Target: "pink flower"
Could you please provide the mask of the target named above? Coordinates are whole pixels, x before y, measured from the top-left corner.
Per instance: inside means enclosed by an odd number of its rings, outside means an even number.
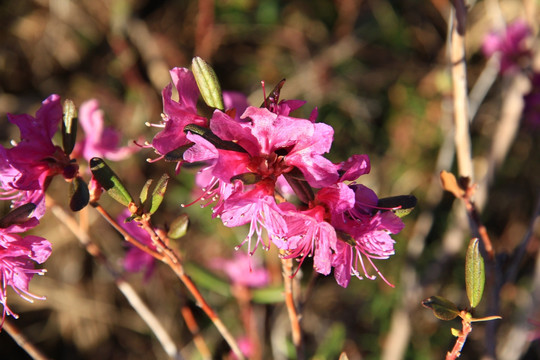
[[[271,191],[273,188],[267,187],[264,182],[259,183],[250,190],[245,192],[241,190],[243,186],[241,182],[237,182],[237,190],[224,200],[220,211],[220,215],[224,225],[231,227],[235,227],[247,224],[251,225],[246,237],[237,248],[241,247],[244,243],[248,242],[248,248],[251,254],[255,251],[259,244],[263,243],[263,249],[268,249],[271,244],[264,244],[262,231],[265,229],[269,237],[278,248],[282,249],[285,245],[281,240],[287,231],[287,225],[283,218],[282,212],[277,205]],[[251,247],[251,239],[256,233],[257,239],[255,246]]]
[[[15,224],[4,228],[0,228],[0,274],[1,278],[0,287],[0,303],[3,307],[2,324],[6,315],[18,317],[7,305],[7,286],[11,287],[18,295],[29,302],[33,302],[33,299],[46,299],[28,292],[29,282],[35,274],[42,275],[45,273],[45,269],[34,269],[34,263],[36,262],[40,264],[47,260],[51,252],[51,245],[46,239],[36,236],[28,235],[24,237],[18,234],[34,227],[39,223],[36,218],[32,218],[23,224]]]
[[[259,258],[255,256],[251,256],[243,252],[236,252],[232,259],[217,258],[210,261],[211,268],[218,270],[222,270],[229,278],[234,285],[238,285],[255,288],[265,287],[269,282],[269,275],[267,270],[263,267]]]
[[[44,210],[43,200],[45,191],[52,177],[59,174],[68,180],[74,178],[78,172],[78,165],[72,162],[62,149],[52,143],[52,138],[58,129],[58,125],[62,118],[62,108],[59,95],[51,95],[43,102],[41,107],[37,112],[35,118],[29,115],[14,115],[8,114],[8,120],[20,128],[21,140],[12,148],[7,149],[0,145],[0,183],[1,191],[0,198],[13,201],[14,205],[30,202],[38,204],[38,214]]]
[[[191,71],[185,68],[173,68],[170,72],[174,85],[178,92],[179,98],[178,102],[172,99],[172,84],[167,85],[162,91],[163,107],[162,124],[158,127],[164,127],[162,131],[155,135],[152,145],[159,154],[164,155],[188,143],[186,136],[182,129],[188,124],[195,124],[201,126],[207,126],[208,120],[198,115],[196,106],[199,95],[199,91],[193,75]]]
[[[284,203],[279,205],[283,210],[287,209],[289,210],[284,217],[287,222],[288,231],[286,237],[286,242],[288,250],[287,255],[283,258],[293,258],[300,259],[300,265],[306,257],[314,257],[314,269],[318,272],[324,275],[328,275],[331,271],[332,263],[332,255],[336,250],[337,236],[334,227],[324,219],[325,213],[325,209],[320,205],[305,211],[297,211],[292,204]]]
[[[387,284],[391,285],[380,272],[372,260],[377,259],[385,259],[394,254],[394,240],[389,236],[400,232],[404,225],[400,218],[390,211],[376,211],[378,199],[373,191],[362,185],[354,185],[350,187],[355,191],[355,205],[353,209],[347,211],[341,216],[332,216],[332,224],[336,229],[349,236],[339,244],[333,260],[334,274],[339,285],[346,287],[352,274],[361,279],[364,275],[367,279],[375,279],[374,275],[369,275],[364,259],[366,259],[369,264]]]
[[[209,164],[204,173],[211,172],[213,177],[204,196],[218,202],[214,210],[215,216],[221,216],[224,225],[232,227],[250,223],[250,230],[247,237],[242,243],[249,242],[249,250],[253,252],[262,241],[262,229],[265,229],[276,246],[283,248],[284,244],[281,240],[286,233],[286,226],[281,210],[277,207],[274,196],[277,179],[282,175],[289,172],[295,167],[305,175],[308,182],[314,186],[334,183],[338,178],[337,167],[328,160],[322,157],[322,153],[328,152],[332,139],[332,128],[323,124],[314,124],[308,120],[279,116],[266,109],[249,107],[240,118],[249,121],[237,122],[224,112],[215,111],[210,126],[213,134],[223,141],[234,145],[243,151],[226,150],[218,147],[201,136],[188,133],[187,139],[196,143],[184,153],[184,160],[188,162],[204,162]],[[249,184],[229,186],[225,185],[248,174],[253,181]],[[257,241],[254,247],[251,246],[251,236],[257,234]],[[262,244],[265,248],[270,245]]]
[[[136,273],[144,270],[144,277],[145,281],[149,279],[153,273],[155,266],[155,258],[131,244],[127,243],[128,249],[123,261],[124,269],[129,272]],[[126,208],[119,216],[117,220],[120,225],[128,234],[141,243],[154,250],[156,249],[149,234],[140,227],[134,221],[128,222],[123,221],[131,215],[129,211]]]
[[[505,31],[499,32],[491,32],[485,37],[482,49],[486,57],[490,57],[499,52],[501,57],[500,64],[500,72],[503,73],[520,68],[520,61],[525,57],[529,57],[532,55],[524,42],[527,37],[531,35],[530,27],[522,20],[517,20],[506,27]]]
[[[88,160],[94,157],[105,158],[114,161],[122,160],[139,149],[134,146],[118,147],[121,137],[120,133],[112,128],[108,127],[104,127],[104,116],[103,112],[99,107],[99,102],[94,99],[81,103],[78,116],[79,123],[82,127],[86,136],[83,140],[78,143],[74,150],[74,156],[77,157],[76,153]]]

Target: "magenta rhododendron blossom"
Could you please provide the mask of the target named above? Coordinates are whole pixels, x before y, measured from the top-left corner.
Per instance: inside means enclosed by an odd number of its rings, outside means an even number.
[[[255,256],[251,256],[243,252],[235,252],[232,259],[217,258],[211,260],[210,267],[214,269],[223,271],[230,280],[233,285],[238,285],[255,288],[265,287],[269,282],[269,275],[267,270],[263,267],[259,258]]]
[[[137,272],[144,271],[144,279],[148,280],[153,273],[155,266],[155,258],[131,244],[127,243],[128,250],[127,251],[123,261],[123,266],[126,271],[135,273]],[[153,250],[156,250],[155,246],[152,241],[150,235],[133,221],[129,222],[123,221],[132,214],[126,209],[122,213],[117,220],[121,227],[131,236],[142,244]]]
[[[42,104],[35,117],[26,114],[20,115],[14,115],[8,114],[8,120],[18,126],[20,130],[21,138],[13,147],[7,149],[0,145],[0,182],[1,190],[0,197],[5,200],[12,200],[14,207],[29,201],[39,206],[35,215],[39,217],[44,213],[44,193],[52,177],[61,174],[67,181],[72,179],[78,174],[78,165],[70,160],[69,156],[60,147],[53,144],[52,138],[58,129],[58,125],[62,119],[62,108],[59,95],[50,95]]]
[[[20,297],[32,303],[34,299],[45,299],[29,292],[29,282],[35,274],[42,275],[45,273],[45,269],[35,269],[35,263],[41,264],[47,260],[51,253],[51,244],[45,239],[37,236],[29,235],[23,237],[20,233],[34,227],[39,223],[36,218],[32,218],[21,225],[14,224],[5,228],[0,228],[0,274],[1,278],[0,287],[0,303],[3,307],[2,320],[2,324],[6,315],[18,317],[9,307],[7,303],[7,288],[11,287]]]
[[[182,129],[188,124],[194,124],[202,126],[207,126],[208,120],[198,115],[196,105],[200,93],[193,75],[191,71],[185,68],[173,68],[170,72],[173,83],[166,86],[162,91],[163,105],[162,124],[158,126],[165,128],[153,137],[152,146],[159,154],[164,155],[188,143],[186,136]],[[173,84],[176,89],[179,97],[178,101],[173,99]]]
[[[531,34],[531,30],[525,21],[521,20],[517,20],[506,27],[504,31],[496,32],[490,32],[485,38],[482,47],[482,49],[486,57],[490,57],[496,53],[500,53],[500,71],[503,73],[520,67],[520,63],[523,58],[530,56],[530,51],[526,46],[525,41]]]
[[[74,150],[74,156],[79,155],[88,160],[94,157],[104,158],[115,161],[122,160],[140,148],[133,146],[118,147],[121,137],[119,132],[109,127],[105,127],[104,122],[104,116],[103,112],[99,107],[99,103],[96,99],[92,99],[81,104],[78,114],[78,120],[85,134],[85,138],[77,144]]]
[[[213,217],[220,217],[225,226],[234,227],[249,224],[248,234],[236,248],[246,244],[251,255],[261,243],[264,250],[275,244],[283,258],[296,258],[302,263],[306,257],[313,257],[315,271],[328,276],[333,269],[340,286],[347,286],[352,275],[373,279],[369,272],[372,268],[381,276],[372,259],[385,259],[394,253],[394,240],[389,236],[400,231],[404,223],[389,209],[378,209],[378,196],[372,191],[356,182],[360,176],[369,173],[371,165],[367,155],[354,155],[342,163],[334,164],[324,156],[331,148],[334,131],[329,125],[315,122],[318,114],[315,108],[307,119],[291,117],[289,113],[300,108],[306,102],[298,100],[279,101],[280,82],[259,108],[246,105],[245,97],[235,93],[224,93],[225,111],[215,110],[208,123],[195,124],[185,129],[183,162],[203,165],[195,181],[202,191],[197,200],[204,206],[213,205]],[[185,95],[181,96],[184,112],[189,112],[196,119],[193,97],[199,93],[187,91],[191,82],[195,83],[190,72],[182,70]],[[182,123],[177,130],[183,129],[190,121]]]

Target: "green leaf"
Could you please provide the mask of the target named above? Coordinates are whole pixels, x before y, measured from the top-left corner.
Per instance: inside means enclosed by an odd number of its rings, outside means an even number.
[[[225,141],[221,139],[217,136],[208,128],[203,127],[195,124],[189,124],[185,126],[183,131],[186,133],[191,132],[198,135],[202,137],[206,140],[210,142],[217,148],[225,150],[247,153],[247,151],[235,142],[231,141]]]
[[[485,283],[485,269],[483,257],[480,253],[478,237],[471,240],[471,241],[467,250],[466,257],[465,269],[466,291],[471,307],[474,308],[478,305],[482,297]]]
[[[449,300],[443,297],[439,296],[433,296],[429,298],[422,301],[422,305],[427,308],[431,309],[436,317],[441,320],[451,320],[455,318],[461,313],[455,304]]]
[[[194,57],[192,61],[192,70],[203,99],[208,106],[221,110],[224,110],[221,88],[216,75],[213,69],[209,64],[199,57]]]
[[[63,149],[67,155],[71,154],[76,142],[77,124],[77,112],[74,104],[72,100],[67,99],[64,101],[63,108],[62,137]]]
[[[378,208],[385,208],[390,210],[396,214],[400,218],[405,216],[412,212],[417,203],[416,197],[412,195],[402,195],[398,196],[383,198],[379,199],[378,204]]]
[[[244,184],[249,185],[254,184],[260,181],[262,178],[261,176],[255,173],[244,173],[233,176],[230,180],[231,183],[235,181],[235,180],[239,180]]]
[[[72,211],[79,211],[84,208],[88,204],[89,200],[89,192],[88,187],[84,180],[78,176],[73,179],[70,185],[70,201],[69,206]]]
[[[123,205],[127,207],[133,200],[131,196],[119,178],[107,164],[100,158],[95,157],[90,160],[90,166],[92,174],[97,181],[107,192],[111,197]]]
[[[163,200],[166,190],[169,178],[169,174],[163,174],[161,178],[158,181],[152,193],[151,202],[151,206],[149,212],[151,214],[155,213],[161,204]]]
[[[317,350],[313,358],[315,360],[330,359],[334,359],[338,358],[343,350],[343,346],[347,337],[346,331],[345,327],[343,323],[333,323],[329,328],[325,329],[325,334],[323,339],[318,345]]]
[[[148,197],[149,189],[153,181],[152,179],[148,179],[145,184],[141,190],[139,197],[141,204],[144,204],[146,201]]]
[[[194,263],[186,262],[184,265],[187,273],[199,287],[205,288],[228,298],[231,294],[230,284],[226,281],[208,270]]]
[[[12,210],[7,214],[0,219],[0,228],[6,228],[12,225],[19,224],[23,224],[31,218],[34,211],[36,207],[36,205],[32,203],[27,203]]]
[[[256,303],[263,304],[270,304],[283,303],[284,299],[283,291],[283,287],[267,287],[263,288],[252,289],[252,301]]]
[[[186,234],[189,223],[189,219],[187,214],[183,214],[179,216],[171,223],[167,236],[172,239],[178,239],[185,235]]]

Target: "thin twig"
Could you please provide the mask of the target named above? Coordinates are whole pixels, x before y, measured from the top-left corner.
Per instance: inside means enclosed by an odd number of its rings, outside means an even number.
[[[104,266],[114,279],[118,288],[141,318],[149,327],[156,337],[169,357],[173,359],[183,359],[172,339],[155,315],[151,311],[145,304],[129,283],[127,283],[100,249],[91,239],[87,232],[83,231],[75,219],[59,206],[54,204],[53,199],[47,198],[48,202],[51,203],[51,210],[56,217],[74,234],[90,255],[91,255],[100,263]]]
[[[187,326],[193,337],[194,342],[201,355],[203,359],[208,360],[212,358],[210,351],[204,339],[200,334],[200,329],[191,310],[188,305],[182,305],[181,312]]]
[[[446,356],[446,360],[455,360],[461,355],[461,351],[465,343],[468,336],[472,330],[472,326],[470,322],[464,319],[462,321],[462,330],[461,330],[454,346],[451,352],[448,352]]]
[[[206,301],[190,277],[186,274],[180,258],[172,249],[166,245],[171,241],[161,232],[158,234],[146,216],[142,216],[141,219],[136,220],[141,226],[151,237],[154,244],[158,250],[158,253],[145,246],[138,246],[140,249],[149,253],[157,259],[163,262],[169,266],[181,281],[195,299],[197,304],[208,316],[232,350],[238,359],[242,360],[244,357],[235,339],[216,313]],[[107,212],[98,202],[92,202],[91,205],[118,231],[122,234],[127,241],[137,243],[137,241],[130,236]]]
[[[299,359],[303,358],[302,353],[302,334],[300,324],[300,320],[296,308],[293,292],[293,264],[292,259],[281,259],[283,272],[284,286],[285,303],[287,307],[289,318],[291,325],[293,344],[295,345],[297,352],[297,358]]]
[[[29,340],[9,319],[5,319],[3,324],[3,328],[24,351],[35,360],[48,360],[48,358],[32,343]]]

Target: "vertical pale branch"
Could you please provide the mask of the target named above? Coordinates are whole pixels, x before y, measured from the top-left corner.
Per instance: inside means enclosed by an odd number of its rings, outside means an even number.
[[[466,70],[465,47],[465,31],[466,9],[464,0],[453,0],[454,7],[453,18],[451,23],[450,44],[450,57],[453,88],[455,135],[458,170],[458,175],[473,178],[473,172],[471,150],[471,144],[469,132],[469,123]]]
[[[32,343],[29,340],[10,320],[6,318],[4,321],[2,329],[6,331],[19,346],[30,356],[35,360],[47,360],[48,358]]]
[[[292,259],[282,259],[282,264],[284,284],[284,288],[285,302],[287,309],[291,326],[293,343],[297,349],[298,359],[303,358],[300,356],[302,347],[302,336],[299,316],[297,312],[293,292],[293,263]]]

